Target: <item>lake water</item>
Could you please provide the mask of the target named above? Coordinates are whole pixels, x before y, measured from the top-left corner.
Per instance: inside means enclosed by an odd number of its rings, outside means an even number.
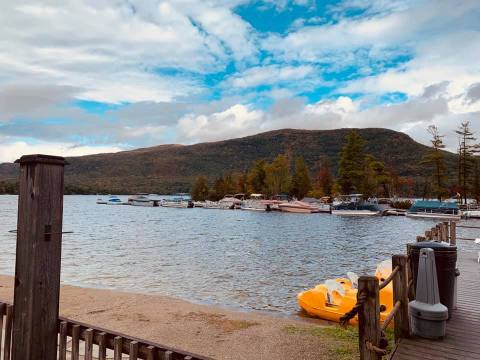
[[[214,304],[246,310],[253,309],[291,314],[297,312],[296,294],[329,278],[345,276],[346,272],[373,273],[377,264],[395,253],[404,253],[406,243],[414,241],[417,236],[436,223],[430,220],[415,220],[403,217],[355,217],[347,218],[323,214],[264,213],[235,210],[154,208],[96,205],[96,196],[64,196],[64,231],[74,231],[63,236],[62,281],[69,284],[166,295],[201,303]],[[14,274],[16,235],[7,232],[16,228],[17,196],[0,196],[0,274]]]

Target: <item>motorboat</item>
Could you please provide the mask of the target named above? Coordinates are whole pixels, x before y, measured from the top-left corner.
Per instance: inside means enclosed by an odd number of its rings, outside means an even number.
[[[416,218],[442,219],[449,220],[460,220],[462,215],[460,210],[456,202],[444,202],[436,200],[416,200],[406,214],[407,217]]]
[[[228,194],[218,201],[218,208],[223,209],[237,209],[241,208],[242,200],[238,198],[238,195],[242,195],[244,194],[240,194],[234,195]]]
[[[278,206],[282,201],[275,198],[271,200],[265,198],[264,194],[251,194],[250,197],[242,202],[241,207],[242,210],[271,212],[270,211],[280,210]]]
[[[148,195],[149,194],[144,194],[140,193],[132,196],[128,198],[128,204],[133,206],[154,207],[159,206],[159,201],[150,199]]]
[[[320,212],[320,208],[314,205],[301,201],[295,200],[297,201],[285,202],[278,205],[280,210],[280,211],[284,212],[299,213],[318,213]]]
[[[123,205],[123,202],[116,196],[112,196],[114,195],[110,196],[109,197],[106,203],[108,205]]]
[[[332,210],[332,214],[336,215],[345,216],[374,216],[381,215],[381,209],[376,201],[372,199],[365,201],[362,194],[351,194],[349,195],[343,195],[336,199],[333,204]]]
[[[313,198],[309,197],[306,197],[301,201],[318,208],[320,213],[331,213],[332,208],[330,202],[329,204],[330,198],[331,197],[323,197],[320,199]]]
[[[192,208],[194,207],[194,203],[191,199],[187,199],[181,196],[177,196],[170,199],[163,199],[160,204],[162,207],[179,208]]]
[[[350,311],[356,305],[358,288],[358,277],[355,273],[347,272],[347,278],[340,278],[327,280],[322,284],[316,286],[312,289],[299,293],[297,297],[299,306],[308,314],[311,316],[340,323],[340,319],[345,313]],[[380,302],[380,319],[383,323],[388,316],[393,308],[393,286],[391,281],[387,286],[380,290],[379,298]],[[386,260],[378,265],[375,275],[381,283],[391,274],[392,269],[391,260]],[[358,318],[356,315],[349,323],[354,324],[358,324]]]
[[[107,201],[100,197],[97,197],[96,204],[107,204]]]

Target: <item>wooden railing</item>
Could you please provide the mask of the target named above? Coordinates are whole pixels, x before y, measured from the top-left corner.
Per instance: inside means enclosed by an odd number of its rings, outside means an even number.
[[[59,336],[58,351],[58,360],[77,360],[81,359],[88,360],[104,360],[113,358],[115,360],[125,359],[124,355],[128,355],[128,359],[133,360],[141,359],[150,360],[211,360],[211,358],[197,355],[179,350],[149,341],[141,339],[74,320],[63,317],[60,317],[58,321],[58,332]],[[13,305],[6,302],[0,302],[0,358],[4,360],[11,360],[11,342],[13,311]],[[2,340],[3,331],[4,335]]]
[[[360,357],[363,360],[376,360],[387,354],[388,341],[385,335],[386,330],[393,320],[394,333],[396,342],[401,338],[408,337],[409,333],[408,304],[409,300],[408,295],[409,274],[408,265],[408,260],[406,255],[394,255],[392,258],[392,271],[389,277],[380,283],[378,279],[374,276],[361,276],[358,282],[357,303],[355,307],[342,318],[342,323],[347,324],[349,320],[358,314],[359,343]],[[385,320],[382,325],[380,318],[380,313],[384,308],[380,301],[379,291],[392,282],[393,287],[393,308]]]
[[[412,270],[410,262],[410,248],[407,244],[407,255],[393,255],[392,260],[392,271],[388,278],[381,282],[374,276],[360,276],[358,283],[357,303],[353,309],[342,317],[342,324],[346,325],[352,318],[358,314],[359,343],[360,359],[365,360],[377,360],[388,354],[388,341],[385,335],[385,331],[393,321],[395,343],[398,343],[400,339],[409,337],[408,303],[415,298],[415,291],[411,274]],[[421,236],[416,237],[417,242],[424,241],[441,241],[456,245],[457,240],[475,240],[470,238],[457,237],[457,228],[480,228],[476,226],[460,225],[453,221],[440,223],[428,230]],[[381,305],[379,299],[379,291],[387,286],[391,281],[393,286],[393,308],[382,324],[380,320]]]

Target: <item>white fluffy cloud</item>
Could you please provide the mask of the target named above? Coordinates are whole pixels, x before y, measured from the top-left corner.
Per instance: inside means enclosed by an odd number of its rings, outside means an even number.
[[[75,156],[101,153],[114,152],[122,150],[120,147],[110,146],[75,146],[75,144],[51,142],[42,142],[33,144],[22,141],[14,141],[10,142],[4,139],[4,140],[0,142],[0,163],[5,162],[11,162],[26,154],[40,153],[50,155]]]

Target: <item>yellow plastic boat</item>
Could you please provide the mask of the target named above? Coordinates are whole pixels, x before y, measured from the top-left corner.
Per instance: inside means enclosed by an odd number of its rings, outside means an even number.
[[[340,322],[341,317],[355,306],[357,298],[356,282],[358,278],[354,273],[348,273],[349,278],[339,278],[332,280],[328,280],[323,284],[317,285],[315,288],[299,293],[297,297],[300,307],[311,316],[335,322]],[[387,286],[380,291],[380,301],[381,307],[380,318],[383,322],[393,308],[393,290],[391,281]],[[375,275],[381,282],[388,277],[391,272],[391,261],[388,260],[381,263],[377,268]],[[353,325],[358,323],[357,316],[348,322]]]

